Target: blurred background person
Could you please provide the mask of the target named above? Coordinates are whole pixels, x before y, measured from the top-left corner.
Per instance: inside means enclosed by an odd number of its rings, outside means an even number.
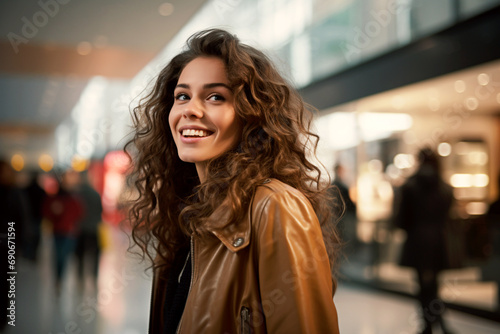
[[[82,290],[85,286],[85,267],[90,270],[90,274],[93,279],[94,287],[97,287],[97,278],[98,272],[100,251],[99,236],[99,225],[102,219],[102,205],[101,198],[98,192],[91,186],[88,173],[84,172],[82,175],[82,181],[78,188],[77,192],[80,198],[83,202],[84,208],[83,214],[79,226],[79,233],[77,238],[76,251],[76,255],[78,266],[78,274]]]
[[[336,164],[334,168],[334,180],[332,183],[333,189],[332,194],[334,198],[334,202],[340,200],[335,197],[340,195],[344,205],[342,217],[338,224],[338,229],[341,235],[341,239],[345,245],[345,250],[352,250],[354,247],[353,242],[356,242],[356,205],[352,200],[349,193],[349,189],[345,181],[345,170],[344,166],[340,164]],[[342,212],[335,212],[334,213],[334,217],[340,217]],[[340,206],[334,205],[334,212],[336,208]]]
[[[451,333],[447,328],[442,317],[445,307],[444,303],[438,295],[438,275],[440,271],[448,267],[448,261],[445,236],[445,227],[453,200],[452,188],[441,179],[438,155],[429,148],[424,148],[418,152],[419,166],[417,170],[400,189],[396,200],[394,221],[395,225],[406,231],[407,237],[404,245],[400,265],[411,267],[416,270],[420,289],[418,294],[424,325],[423,334],[432,333],[433,324],[439,323],[444,333]]]
[[[25,257],[36,262],[38,255],[38,248],[40,243],[41,231],[41,225],[43,217],[42,210],[43,202],[45,201],[46,195],[45,191],[39,184],[39,172],[33,172],[31,176],[31,180],[29,184],[25,189],[25,191],[28,201],[30,209],[30,217],[27,232],[27,240],[25,250]]]
[[[80,181],[80,176],[76,171],[68,170],[63,174],[59,191],[56,195],[47,198],[43,205],[43,216],[52,223],[53,238],[54,242],[55,268],[55,282],[56,294],[60,293],[63,276],[70,256],[74,251],[80,221],[83,217],[84,209],[82,201],[76,193],[76,189]]]

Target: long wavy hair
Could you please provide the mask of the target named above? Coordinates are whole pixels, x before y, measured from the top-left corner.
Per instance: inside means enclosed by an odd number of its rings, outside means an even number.
[[[232,224],[236,224],[244,218],[255,190],[264,179],[275,178],[301,191],[310,201],[320,219],[331,265],[335,264],[336,248],[339,242],[331,221],[331,203],[327,189],[330,182],[321,182],[322,171],[310,160],[316,149],[318,137],[309,130],[313,112],[303,101],[295,89],[281,76],[267,56],[254,48],[241,43],[237,37],[223,30],[211,29],[194,34],[188,39],[186,49],[172,59],[159,75],[151,92],[139,102],[133,113],[135,136],[125,147],[134,162],[133,179],[139,195],[132,203],[129,213],[133,239],[151,260],[156,256],[153,266],[171,265],[177,250],[186,245],[191,235],[204,235],[212,228],[223,228]],[[182,71],[187,64],[198,57],[217,57],[223,61],[234,97],[234,109],[243,125],[240,144],[236,148],[224,153],[208,162],[206,182],[200,183],[194,164],[181,161],[169,127],[168,116],[174,102],[174,90]],[[228,213],[228,220],[216,222],[217,226],[207,218],[217,209],[222,207]]]

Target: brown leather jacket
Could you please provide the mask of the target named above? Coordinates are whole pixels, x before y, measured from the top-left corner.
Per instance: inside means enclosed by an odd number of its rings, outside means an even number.
[[[339,333],[336,309],[333,300],[333,287],[328,258],[319,223],[311,204],[303,194],[282,182],[273,179],[258,187],[245,220],[236,226],[231,226],[222,230],[213,230],[213,238],[191,238],[192,271],[191,286],[183,315],[177,333],[211,333],[215,334],[258,333],[316,333],[320,334]],[[167,277],[167,273],[157,269],[153,282],[150,328],[151,333],[162,333],[166,280],[158,277]],[[213,219],[219,219],[224,215],[215,211]]]

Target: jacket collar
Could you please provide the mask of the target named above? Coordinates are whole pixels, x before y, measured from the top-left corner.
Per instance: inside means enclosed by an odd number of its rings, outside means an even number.
[[[214,235],[232,252],[236,253],[249,245],[251,234],[251,225],[248,213],[243,221],[241,221],[236,224],[227,224],[229,217],[229,211],[225,205],[221,205],[209,218],[210,225],[213,226],[209,230]]]
[[[255,199],[255,192],[250,203],[247,214],[244,219],[236,224],[223,224],[228,221],[229,215],[229,211],[225,202],[216,210],[213,213],[208,219],[212,228],[209,228],[210,232],[216,236],[231,252],[235,253],[245,248],[249,245],[251,236],[251,219],[253,203]],[[264,179],[259,185],[270,183],[272,179]]]

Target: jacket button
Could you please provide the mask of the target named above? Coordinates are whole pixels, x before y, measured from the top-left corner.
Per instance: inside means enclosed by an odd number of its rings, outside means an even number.
[[[243,244],[244,240],[242,237],[238,237],[240,238],[235,239],[233,243],[234,248],[235,247],[239,247]]]

